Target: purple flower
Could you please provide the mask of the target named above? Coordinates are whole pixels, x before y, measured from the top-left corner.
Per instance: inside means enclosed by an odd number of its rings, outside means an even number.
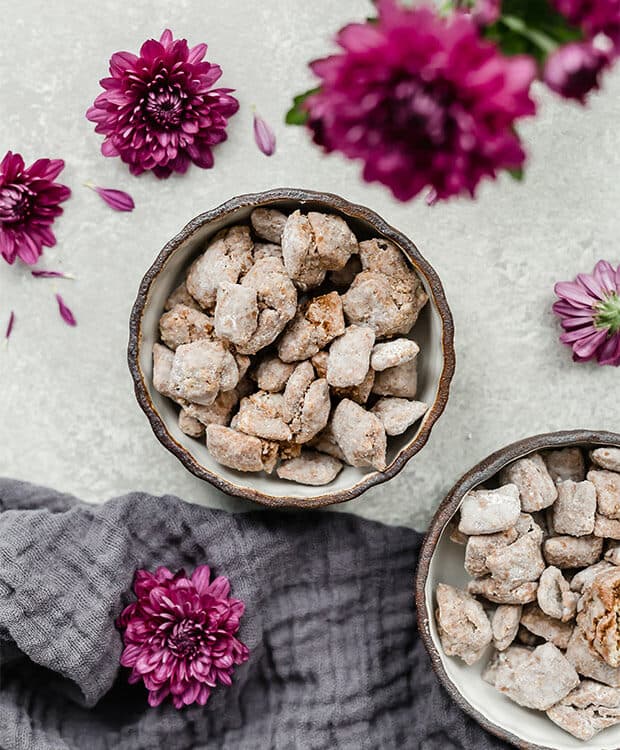
[[[320,79],[320,89],[305,102],[315,142],[329,152],[339,150],[349,158],[364,161],[364,180],[385,183],[399,200],[408,200],[428,186],[439,200],[462,193],[473,194],[482,177],[495,177],[498,170],[519,168],[526,157],[514,129],[517,119],[536,112],[528,91],[536,73],[534,61],[526,56],[503,57],[494,44],[482,40],[471,17],[461,12],[445,20],[428,7],[407,9],[390,0],[380,0],[378,22],[349,25],[340,31],[337,40],[344,52],[312,63],[312,70]]]
[[[491,25],[497,21],[501,14],[501,10],[502,0],[475,0],[471,13],[476,23],[482,26],[487,26]]]
[[[567,18],[571,23],[580,27],[588,39],[593,39],[597,34],[602,34],[608,37],[617,49],[620,45],[620,0],[553,0],[553,4],[559,12]]]
[[[61,318],[70,326],[76,326],[77,322],[72,312],[65,302],[60,294],[55,294],[58,305]]]
[[[12,333],[15,323],[16,317],[14,311],[11,311],[9,317],[7,326],[5,334],[5,341],[9,339]]]
[[[135,204],[133,198],[126,192],[116,189],[99,187],[89,183],[84,184],[98,194],[109,206],[118,211],[129,212],[135,208]]]
[[[559,340],[572,347],[574,360],[581,362],[596,359],[600,365],[609,365],[620,366],[620,265],[615,269],[609,262],[601,260],[596,265],[592,274],[578,274],[574,282],[560,282],[555,285],[555,292],[559,299],[553,306],[553,311],[561,320],[564,331]]]
[[[598,89],[600,75],[609,62],[608,56],[593,46],[592,42],[568,43],[559,48],[548,57],[544,70],[544,81],[552,90],[564,97],[574,99],[584,103],[586,95],[593,89]]]
[[[276,149],[276,140],[275,135],[272,129],[263,118],[256,114],[255,113],[253,126],[255,141],[258,147],[266,156],[270,156],[274,154]]]
[[[73,279],[75,278],[73,275],[58,271],[48,270],[32,270],[31,275],[36,278],[43,278],[47,279],[52,278]]]
[[[203,60],[208,47],[204,43],[191,48],[184,39],[174,40],[170,30],[165,30],[158,41],[151,39],[142,44],[139,56],[128,52],[116,52],[110,60],[110,77],[102,79],[100,83],[105,90],[87,111],[86,117],[96,124],[96,132],[105,135],[101,152],[106,156],[118,156],[129,165],[131,173],[137,175],[151,169],[157,177],[164,178],[175,172],[184,173],[191,162],[202,168],[211,168],[214,161],[211,147],[225,140],[228,118],[237,112],[239,105],[229,89],[212,87],[222,74],[219,66]]]
[[[13,264],[17,256],[25,263],[31,265],[36,263],[43,251],[43,246],[52,246],[56,244],[56,239],[51,229],[53,222],[63,211],[59,204],[68,199],[71,193],[69,188],[54,181],[64,167],[64,161],[59,159],[39,159],[26,169],[22,155],[8,151],[0,164],[0,254],[9,264]]]
[[[133,587],[138,601],[127,606],[118,619],[116,624],[123,632],[124,648],[121,658],[121,665],[132,668],[129,683],[142,681],[149,692],[148,701],[151,706],[158,706],[169,694],[176,709],[194,703],[204,705],[218,681],[227,686],[231,684],[234,665],[243,664],[249,657],[248,648],[235,637],[244,611],[243,601],[230,597],[230,586],[227,578],[220,576],[210,582],[210,569],[206,564],[196,568],[189,578],[183,569],[173,575],[166,567],[159,567],[154,574],[144,570],[137,570]]]

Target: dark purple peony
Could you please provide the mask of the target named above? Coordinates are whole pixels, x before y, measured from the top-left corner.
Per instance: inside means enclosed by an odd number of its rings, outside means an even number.
[[[229,686],[234,666],[244,663],[249,657],[248,648],[235,637],[244,609],[243,601],[229,597],[230,586],[227,578],[220,576],[210,582],[210,569],[206,564],[196,568],[190,578],[182,570],[173,575],[166,567],[159,567],[154,574],[144,570],[136,571],[134,590],[138,600],[126,607],[116,623],[122,631],[125,646],[121,658],[121,665],[132,668],[129,683],[142,681],[149,692],[148,701],[151,706],[158,706],[169,694],[176,709],[194,703],[205,705],[212,689],[219,683]]]
[[[553,0],[554,7],[573,24],[580,27],[588,39],[592,39],[599,34],[607,36],[612,42],[616,48],[620,48],[620,0]]]
[[[377,23],[351,24],[340,31],[337,40],[343,52],[312,63],[312,69],[319,78],[320,90],[306,101],[314,141],[329,152],[339,150],[349,158],[364,161],[364,180],[384,183],[398,199],[406,201],[428,186],[434,199],[444,199],[464,192],[473,195],[482,177],[495,177],[498,170],[519,168],[526,157],[513,127],[519,118],[536,113],[528,91],[536,73],[534,61],[526,56],[503,57],[495,45],[481,39],[473,18],[461,12],[446,20],[427,7],[407,9],[390,0],[380,0]]]
[[[22,156],[8,151],[0,165],[0,255],[11,265],[18,256],[26,264],[32,265],[37,262],[43,251],[43,246],[51,247],[57,243],[51,228],[55,218],[63,213],[60,203],[67,200],[72,193],[68,187],[54,181],[65,166],[64,161],[59,159],[39,159],[26,169]]]
[[[227,120],[238,111],[239,103],[231,94],[232,89],[212,88],[223,72],[219,66],[203,60],[208,47],[204,43],[191,48],[184,39],[174,40],[170,30],[165,30],[159,41],[151,39],[142,44],[139,56],[128,52],[116,52],[110,60],[110,76],[99,81],[106,92],[99,95],[85,116],[97,125],[95,131],[106,136],[102,146],[104,156],[118,156],[129,165],[131,173],[137,175],[149,170],[162,179],[173,172],[185,172],[191,162],[202,168],[211,168],[214,162],[212,147],[226,139]]]
[[[599,88],[600,75],[610,62],[608,56],[588,41],[567,44],[559,48],[548,57],[544,69],[544,81],[552,90],[564,97],[574,99],[584,103],[586,95],[591,91]]]

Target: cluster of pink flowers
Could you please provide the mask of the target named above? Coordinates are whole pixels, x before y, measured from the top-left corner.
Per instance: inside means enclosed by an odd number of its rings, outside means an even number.
[[[219,683],[227,686],[231,684],[234,667],[247,661],[249,654],[248,648],[235,637],[244,611],[244,604],[241,600],[230,597],[230,584],[226,577],[220,576],[211,581],[211,573],[207,564],[196,567],[190,578],[181,570],[175,574],[161,566],[153,574],[146,570],[137,571],[134,582],[134,591],[138,600],[126,607],[116,623],[121,630],[125,645],[121,659],[121,665],[131,668],[129,683],[142,681],[148,691],[148,701],[151,706],[158,706],[169,695],[176,709],[194,703],[205,705],[212,690]]]
[[[620,36],[620,0],[544,0],[556,8],[557,39],[547,35],[547,30],[529,29],[525,19],[511,17],[511,23],[503,23],[501,0],[454,1],[454,12],[445,17],[430,5],[407,6],[400,0],[377,0],[378,18],[344,27],[337,35],[340,52],[310,64],[318,80],[318,88],[293,109],[294,122],[306,122],[316,143],[328,152],[339,151],[349,158],[362,160],[364,180],[384,183],[399,200],[408,200],[427,188],[432,201],[465,193],[473,196],[480,181],[503,170],[519,173],[526,157],[515,128],[521,119],[536,112],[529,90],[534,78],[541,77],[553,91],[584,103],[588,93],[599,87],[602,72],[616,60]],[[535,54],[510,56],[502,51],[502,37],[522,33],[527,44],[541,43]]]

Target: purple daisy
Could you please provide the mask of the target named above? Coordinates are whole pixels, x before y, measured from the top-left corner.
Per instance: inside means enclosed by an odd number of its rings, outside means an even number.
[[[249,657],[248,648],[235,637],[244,611],[243,601],[230,597],[230,585],[227,577],[219,576],[210,582],[210,569],[206,564],[196,568],[189,578],[182,569],[174,575],[165,567],[158,568],[154,574],[144,570],[136,571],[134,590],[138,601],[127,606],[118,619],[117,624],[122,631],[125,646],[121,658],[121,665],[132,668],[129,683],[142,681],[149,692],[148,701],[151,706],[158,706],[169,694],[176,709],[194,703],[205,705],[212,689],[219,683],[229,686],[232,682],[231,676],[235,665],[243,664]]]
[[[39,159],[26,169],[22,155],[8,151],[0,164],[0,254],[9,264],[13,264],[18,256],[25,264],[34,265],[43,253],[43,246],[50,247],[56,245],[56,239],[51,227],[56,217],[63,213],[60,203],[67,200],[72,193],[68,187],[54,181],[66,165],[62,159]]]
[[[601,260],[596,265],[592,274],[578,274],[574,282],[560,282],[555,285],[555,292],[559,299],[553,306],[553,311],[561,320],[564,331],[559,340],[573,349],[573,359],[582,362],[596,359],[600,365],[620,366],[620,265],[615,269],[609,262]]]
[[[204,43],[191,48],[184,39],[174,40],[171,30],[165,30],[159,40],[147,40],[141,47],[139,56],[128,52],[118,52],[112,55],[110,62],[110,76],[99,81],[105,90],[88,110],[85,117],[96,124],[95,131],[106,136],[101,149],[104,156],[119,156],[135,175],[151,170],[157,177],[164,178],[175,172],[184,173],[191,162],[202,168],[211,168],[214,162],[212,147],[225,140],[228,120],[239,108],[238,101],[231,95],[232,89],[212,88],[222,74],[220,66],[203,60],[208,47]]]
[[[537,71],[533,60],[527,56],[504,57],[493,43],[481,39],[476,23],[466,13],[457,13],[447,20],[428,7],[403,8],[392,0],[380,0],[378,21],[349,25],[340,31],[337,40],[343,52],[310,64],[319,79],[319,91],[307,99],[308,123],[316,142],[328,152],[338,150],[349,158],[364,161],[364,180],[385,183],[399,200],[409,200],[425,188],[430,188],[434,199],[444,199],[464,192],[472,195],[483,177],[494,177],[499,170],[520,168],[526,158],[514,126],[519,118],[536,113],[528,91]]]

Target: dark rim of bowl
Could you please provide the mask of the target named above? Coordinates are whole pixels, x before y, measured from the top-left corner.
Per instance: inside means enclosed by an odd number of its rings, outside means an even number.
[[[439,652],[433,640],[430,629],[430,618],[435,615],[427,609],[425,592],[430,564],[437,544],[446,526],[457,510],[467,492],[493,477],[505,466],[515,460],[537,451],[575,446],[586,448],[608,445],[620,447],[620,434],[608,431],[573,430],[541,434],[515,442],[495,452],[476,465],[459,480],[442,502],[434,515],[421,546],[415,582],[415,594],[418,629],[431,661],[432,667],[446,690],[462,710],[468,714],[490,733],[523,750],[553,750],[548,747],[527,742],[492,722],[475,709],[463,696],[447,674],[443,666]]]
[[[244,498],[269,507],[290,507],[310,509],[348,501],[360,495],[370,488],[390,479],[400,472],[410,458],[422,449],[428,440],[433,426],[444,410],[448,400],[450,385],[455,370],[454,327],[452,315],[439,277],[411,240],[387,223],[375,212],[363,206],[351,203],[334,194],[289,188],[283,188],[238,196],[196,217],[165,245],[143,278],[131,313],[128,350],[128,361],[138,402],[145,413],[158,440],[183,463],[190,472],[228,494]],[[200,228],[215,220],[225,218],[242,208],[263,206],[280,201],[314,202],[370,225],[380,234],[391,240],[403,250],[416,269],[425,279],[430,289],[432,301],[441,318],[443,365],[435,400],[414,440],[401,450],[384,472],[370,472],[353,487],[306,498],[291,496],[273,496],[251,488],[237,485],[210,471],[196,461],[187,450],[172,437],[151,400],[139,362],[142,318],[152,283],[164,267],[169,257]]]

